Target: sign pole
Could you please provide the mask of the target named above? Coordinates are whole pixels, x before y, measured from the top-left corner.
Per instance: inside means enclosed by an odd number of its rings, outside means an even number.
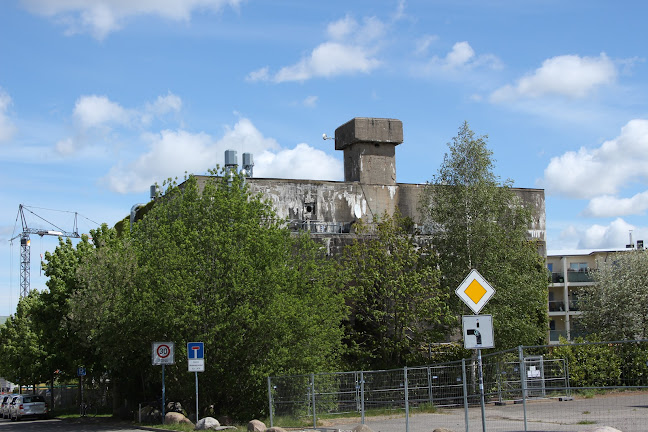
[[[482,421],[482,426],[483,432],[486,432],[485,408],[484,384],[483,379],[483,375],[482,358],[481,349],[477,349],[478,359],[478,373],[480,394],[480,398]]]
[[[80,416],[84,416],[83,407],[83,401],[84,397],[83,392],[83,375],[80,375],[80,393],[81,399],[80,412]]]
[[[165,366],[166,365],[162,364],[162,422],[164,425],[165,415],[165,370]]]
[[[198,372],[195,372],[195,376],[196,392],[196,424],[198,423],[199,419],[199,412],[198,385]]]

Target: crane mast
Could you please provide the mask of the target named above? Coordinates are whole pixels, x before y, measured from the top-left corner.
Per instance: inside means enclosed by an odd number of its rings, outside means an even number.
[[[18,215],[21,221],[22,227],[22,232],[11,239],[10,242],[20,237],[20,297],[26,297],[30,291],[30,234],[36,234],[42,237],[46,235],[51,236],[74,238],[81,238],[78,232],[77,219],[77,212],[74,213],[74,221],[72,231],[66,231],[61,229],[55,225],[41,217],[25,206],[21,204],[19,206]],[[38,218],[44,221],[57,230],[49,229],[32,228],[28,226],[24,211],[28,211]]]

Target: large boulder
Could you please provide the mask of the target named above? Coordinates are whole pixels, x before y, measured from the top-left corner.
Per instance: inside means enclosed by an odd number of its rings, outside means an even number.
[[[215,418],[211,417],[207,417],[200,419],[196,424],[195,430],[215,430],[220,427],[220,423]]]
[[[373,432],[373,431],[370,427],[365,424],[361,424],[356,426],[351,430],[354,432]]]
[[[160,423],[162,420],[162,416],[161,411],[154,407],[148,405],[141,408],[137,414],[135,420],[138,421],[141,419],[141,423],[150,424]]]
[[[193,426],[193,423],[186,417],[182,414],[177,412],[170,412],[165,414],[164,424],[187,424]]]
[[[267,428],[265,424],[259,420],[255,419],[249,422],[247,426],[247,431],[250,432],[264,432]]]
[[[455,432],[449,429],[445,428],[441,427],[443,428],[437,428],[432,431],[435,432]]]

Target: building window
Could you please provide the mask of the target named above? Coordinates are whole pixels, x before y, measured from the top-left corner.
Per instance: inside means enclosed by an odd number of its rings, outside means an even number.
[[[549,263],[548,262],[547,267],[549,271],[549,272],[553,272],[553,263]]]
[[[579,263],[570,263],[569,270],[572,271],[579,271],[583,272],[588,270],[588,264],[585,262],[581,262]]]

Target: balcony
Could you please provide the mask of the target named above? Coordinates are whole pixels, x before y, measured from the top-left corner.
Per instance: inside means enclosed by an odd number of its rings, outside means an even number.
[[[588,271],[568,271],[568,281],[571,282],[593,282],[592,272]]]
[[[564,277],[562,273],[551,273],[550,279],[550,283],[564,283]]]
[[[572,311],[580,311],[579,306],[579,300],[577,299],[570,299],[569,304],[569,310]]]
[[[549,301],[549,312],[556,312],[565,311],[565,305],[564,301],[560,300],[558,301]]]

